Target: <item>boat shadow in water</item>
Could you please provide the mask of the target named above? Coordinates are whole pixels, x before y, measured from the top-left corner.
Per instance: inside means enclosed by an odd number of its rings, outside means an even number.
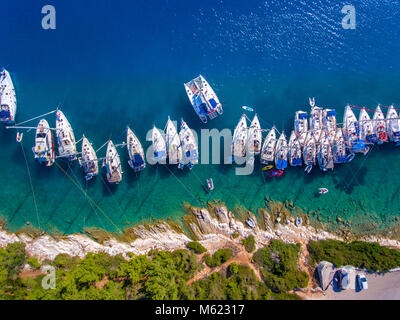
[[[349,168],[341,168],[336,171],[336,175],[333,176],[333,180],[335,189],[341,192],[345,192],[346,194],[350,194],[354,191],[354,187],[358,186],[365,185],[365,177],[367,173],[368,169],[365,167]]]

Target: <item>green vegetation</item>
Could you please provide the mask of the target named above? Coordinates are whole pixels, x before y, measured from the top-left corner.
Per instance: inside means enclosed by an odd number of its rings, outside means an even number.
[[[255,241],[254,236],[251,235],[247,238],[242,240],[242,244],[244,245],[247,252],[251,253],[255,248]]]
[[[286,244],[277,240],[272,240],[270,245],[255,252],[253,256],[253,260],[259,267],[266,284],[270,289],[276,293],[281,293],[289,291],[295,288],[302,288],[307,287],[309,278],[308,274],[302,271],[298,270],[298,259],[300,248],[300,244]]]
[[[27,263],[31,266],[32,269],[38,269],[40,268],[40,264],[36,258],[34,257],[30,257],[27,259]]]
[[[400,266],[400,251],[380,246],[378,243],[370,243],[358,241],[347,243],[335,240],[324,240],[320,241],[310,241],[308,245],[308,250],[314,264],[316,264],[323,260],[328,261],[337,266],[351,265],[356,267],[363,268],[373,271],[386,271]]]
[[[219,249],[212,256],[208,254],[204,255],[203,259],[206,264],[210,267],[214,267],[219,266],[228,261],[232,256],[232,250],[230,249]]]
[[[208,251],[207,250],[207,249],[202,246],[199,242],[194,241],[187,243],[187,247],[192,250],[197,254],[201,254]]]

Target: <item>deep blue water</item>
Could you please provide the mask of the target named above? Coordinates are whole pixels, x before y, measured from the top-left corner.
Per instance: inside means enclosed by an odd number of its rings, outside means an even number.
[[[290,133],[295,110],[308,108],[308,96],[315,96],[318,105],[337,108],[340,120],[346,103],[374,108],[379,103],[400,105],[399,89],[400,51],[399,1],[351,1],[356,9],[356,30],[343,30],[341,8],[348,3],[340,1],[160,1],[51,1],[56,9],[56,30],[42,30],[41,25],[41,9],[48,1],[33,1],[0,2],[2,48],[0,52],[0,63],[11,72],[18,94],[18,122],[43,113],[61,105],[79,137],[84,133],[98,147],[111,137],[115,142],[123,142],[125,125],[129,124],[147,148],[146,133],[154,124],[163,129],[168,115],[178,121],[182,116],[192,128],[234,128],[242,112],[241,105],[252,105],[260,116],[264,127],[276,126]],[[305,176],[300,168],[290,169],[282,179],[264,182],[258,170],[251,176],[235,176],[232,166],[196,166],[192,173],[150,166],[138,177],[128,168],[126,150],[120,150],[125,170],[123,181],[118,187],[106,186],[100,177],[87,186],[88,195],[103,209],[94,211],[82,192],[57,167],[41,168],[33,161],[31,150],[34,138],[32,132],[26,133],[23,142],[38,202],[39,221],[36,216],[24,159],[19,145],[15,144],[15,133],[1,129],[0,136],[2,169],[0,173],[0,215],[7,220],[9,229],[16,230],[29,220],[34,226],[68,233],[81,231],[83,227],[94,226],[115,230],[105,214],[120,228],[153,217],[179,219],[184,201],[197,205],[209,199],[223,199],[231,208],[239,204],[254,210],[264,204],[264,194],[280,200],[290,199],[306,210],[320,210],[324,221],[334,221],[339,216],[353,220],[356,225],[369,220],[382,227],[393,223],[400,214],[399,195],[400,156],[394,146],[375,147],[367,159],[359,158],[350,164],[324,175],[315,169],[311,176]],[[224,106],[224,115],[204,126],[193,112],[183,89],[183,83],[202,73],[213,86]],[[216,190],[210,195],[205,194],[200,183],[211,176],[215,179]],[[76,162],[68,171],[71,177],[85,189],[81,171]],[[331,192],[325,197],[314,197],[319,186],[328,186]],[[67,170],[67,165],[60,161],[61,166]]]

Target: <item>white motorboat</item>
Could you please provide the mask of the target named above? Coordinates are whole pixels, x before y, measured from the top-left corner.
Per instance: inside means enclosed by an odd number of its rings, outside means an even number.
[[[167,155],[166,154],[166,144],[163,136],[159,129],[154,126],[153,127],[152,134],[152,138],[154,157],[154,161],[157,163],[161,163],[165,164]]]
[[[287,162],[288,154],[289,150],[287,140],[285,135],[284,132],[282,132],[276,144],[275,157],[275,161],[276,169],[280,170],[284,170],[287,166]]]
[[[248,151],[249,155],[254,155],[252,156],[258,155],[260,154],[262,141],[262,133],[260,123],[257,115],[256,113],[250,125],[248,132]]]
[[[17,108],[17,102],[16,95],[13,83],[11,77],[9,73],[6,69],[3,69],[0,74],[0,123],[10,124],[11,125],[15,124],[15,119]]]
[[[292,131],[289,140],[289,153],[288,158],[289,156],[289,162],[291,166],[301,166],[302,164],[302,150],[301,145],[299,139],[296,134],[295,131]]]
[[[77,151],[75,138],[73,130],[69,122],[61,110],[57,110],[56,115],[56,132],[58,144],[58,153],[59,153],[58,157],[67,158],[72,161],[76,159]]]
[[[118,184],[121,182],[123,173],[122,170],[120,158],[115,146],[111,140],[108,143],[106,154],[104,161],[104,165],[106,169],[106,176],[109,183],[114,184]]]
[[[132,130],[128,127],[127,130],[127,148],[130,160],[128,162],[129,166],[136,172],[142,171],[145,167],[145,157],[143,148],[139,140]]]
[[[376,135],[378,140],[378,144],[381,144],[388,141],[388,136],[386,122],[385,117],[379,105],[378,105],[376,109],[373,117],[374,127],[374,131]]]
[[[179,169],[183,169],[184,167],[182,150],[181,143],[177,130],[175,126],[171,120],[169,116],[167,122],[166,126],[165,133],[166,148],[169,161],[169,164],[177,164]]]
[[[313,132],[308,132],[303,150],[303,156],[304,164],[306,165],[305,172],[310,173],[312,169],[313,165],[315,165],[316,161],[316,145],[314,137],[312,133]]]
[[[41,164],[43,164],[48,167],[54,164],[55,160],[54,143],[52,132],[50,127],[48,123],[45,119],[41,119],[36,129],[35,141],[35,145],[32,150],[34,154],[35,159]]]
[[[277,141],[276,134],[276,132],[275,125],[268,133],[264,141],[264,142],[261,153],[260,160],[262,164],[267,164],[270,162],[274,161],[275,157],[275,149]]]
[[[195,78],[189,82],[184,84],[185,89],[188,97],[195,111],[203,122],[207,123],[208,118],[212,119],[216,118],[218,114],[222,114],[223,112],[222,105],[219,100],[213,89],[201,74],[196,78]]]
[[[83,134],[82,141],[82,154],[81,158],[77,159],[81,167],[83,167],[85,175],[85,179],[88,181],[92,179],[93,177],[98,175],[99,169],[97,156],[95,151],[92,145],[87,138]]]
[[[391,105],[388,110],[386,117],[387,121],[387,125],[388,133],[390,140],[397,143],[400,141],[400,121],[399,116],[393,105]]]
[[[233,161],[235,161],[235,158],[242,158],[246,157],[247,142],[248,134],[248,130],[247,125],[246,118],[245,114],[243,114],[238,123],[234,131],[233,139],[232,144],[232,151]]]
[[[192,169],[194,165],[198,163],[199,154],[198,153],[198,147],[196,139],[192,131],[188,126],[186,122],[182,119],[181,122],[181,126],[180,130],[179,135],[182,145],[182,150],[184,162],[190,170],[191,169]]]
[[[370,143],[375,143],[378,141],[376,133],[374,131],[374,124],[365,108],[362,108],[360,112],[359,117],[360,135],[360,139],[364,140]]]

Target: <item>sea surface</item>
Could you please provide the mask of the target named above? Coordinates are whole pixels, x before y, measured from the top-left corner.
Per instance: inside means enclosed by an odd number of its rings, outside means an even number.
[[[0,64],[10,71],[16,88],[18,103],[17,123],[32,118],[61,106],[72,125],[78,140],[84,133],[98,150],[110,137],[116,143],[122,143],[125,138],[125,128],[129,124],[147,149],[151,144],[145,137],[154,124],[162,130],[169,115],[178,122],[183,117],[192,129],[234,128],[242,113],[241,105],[252,106],[258,114],[265,129],[274,124],[289,135],[292,129],[294,112],[300,109],[309,110],[308,97],[316,97],[317,105],[337,109],[340,123],[346,103],[373,109],[380,103],[387,106],[393,103],[400,108],[400,1],[350,1],[356,10],[356,29],[342,29],[342,7],[350,3],[339,1],[242,1],[122,0],[51,1],[56,9],[56,30],[45,30],[41,28],[42,8],[48,1],[30,0],[0,2],[2,17],[0,21],[1,39]],[[400,216],[400,150],[391,144],[374,147],[366,157],[358,156],[351,163],[335,167],[333,172],[323,173],[316,167],[309,176],[300,168],[289,168],[282,177],[264,180],[259,164],[251,176],[235,176],[235,165],[196,165],[192,171],[180,171],[170,166],[149,166],[138,176],[128,166],[127,149],[119,148],[124,172],[123,181],[117,187],[106,184],[104,173],[86,185],[77,161],[71,165],[60,159],[54,167],[44,168],[35,163],[31,149],[34,143],[34,131],[25,131],[22,146],[15,142],[16,131],[0,128],[0,217],[7,221],[7,227],[14,231],[26,225],[27,220],[33,226],[49,232],[55,231],[70,234],[92,226],[114,231],[154,218],[178,220],[184,213],[182,204],[203,205],[209,200],[220,199],[233,209],[241,206],[254,211],[265,205],[264,196],[283,201],[289,200],[316,219],[338,227],[340,219],[348,220],[356,232],[371,232],[394,224]],[[224,115],[203,125],[194,112],[185,94],[183,84],[201,73],[210,82],[223,104]],[[204,189],[205,180],[212,176],[216,189],[208,195]],[[329,194],[318,196],[319,187],[329,188]],[[55,118],[53,114],[46,117],[54,128]],[[27,168],[32,178],[33,195]]]

